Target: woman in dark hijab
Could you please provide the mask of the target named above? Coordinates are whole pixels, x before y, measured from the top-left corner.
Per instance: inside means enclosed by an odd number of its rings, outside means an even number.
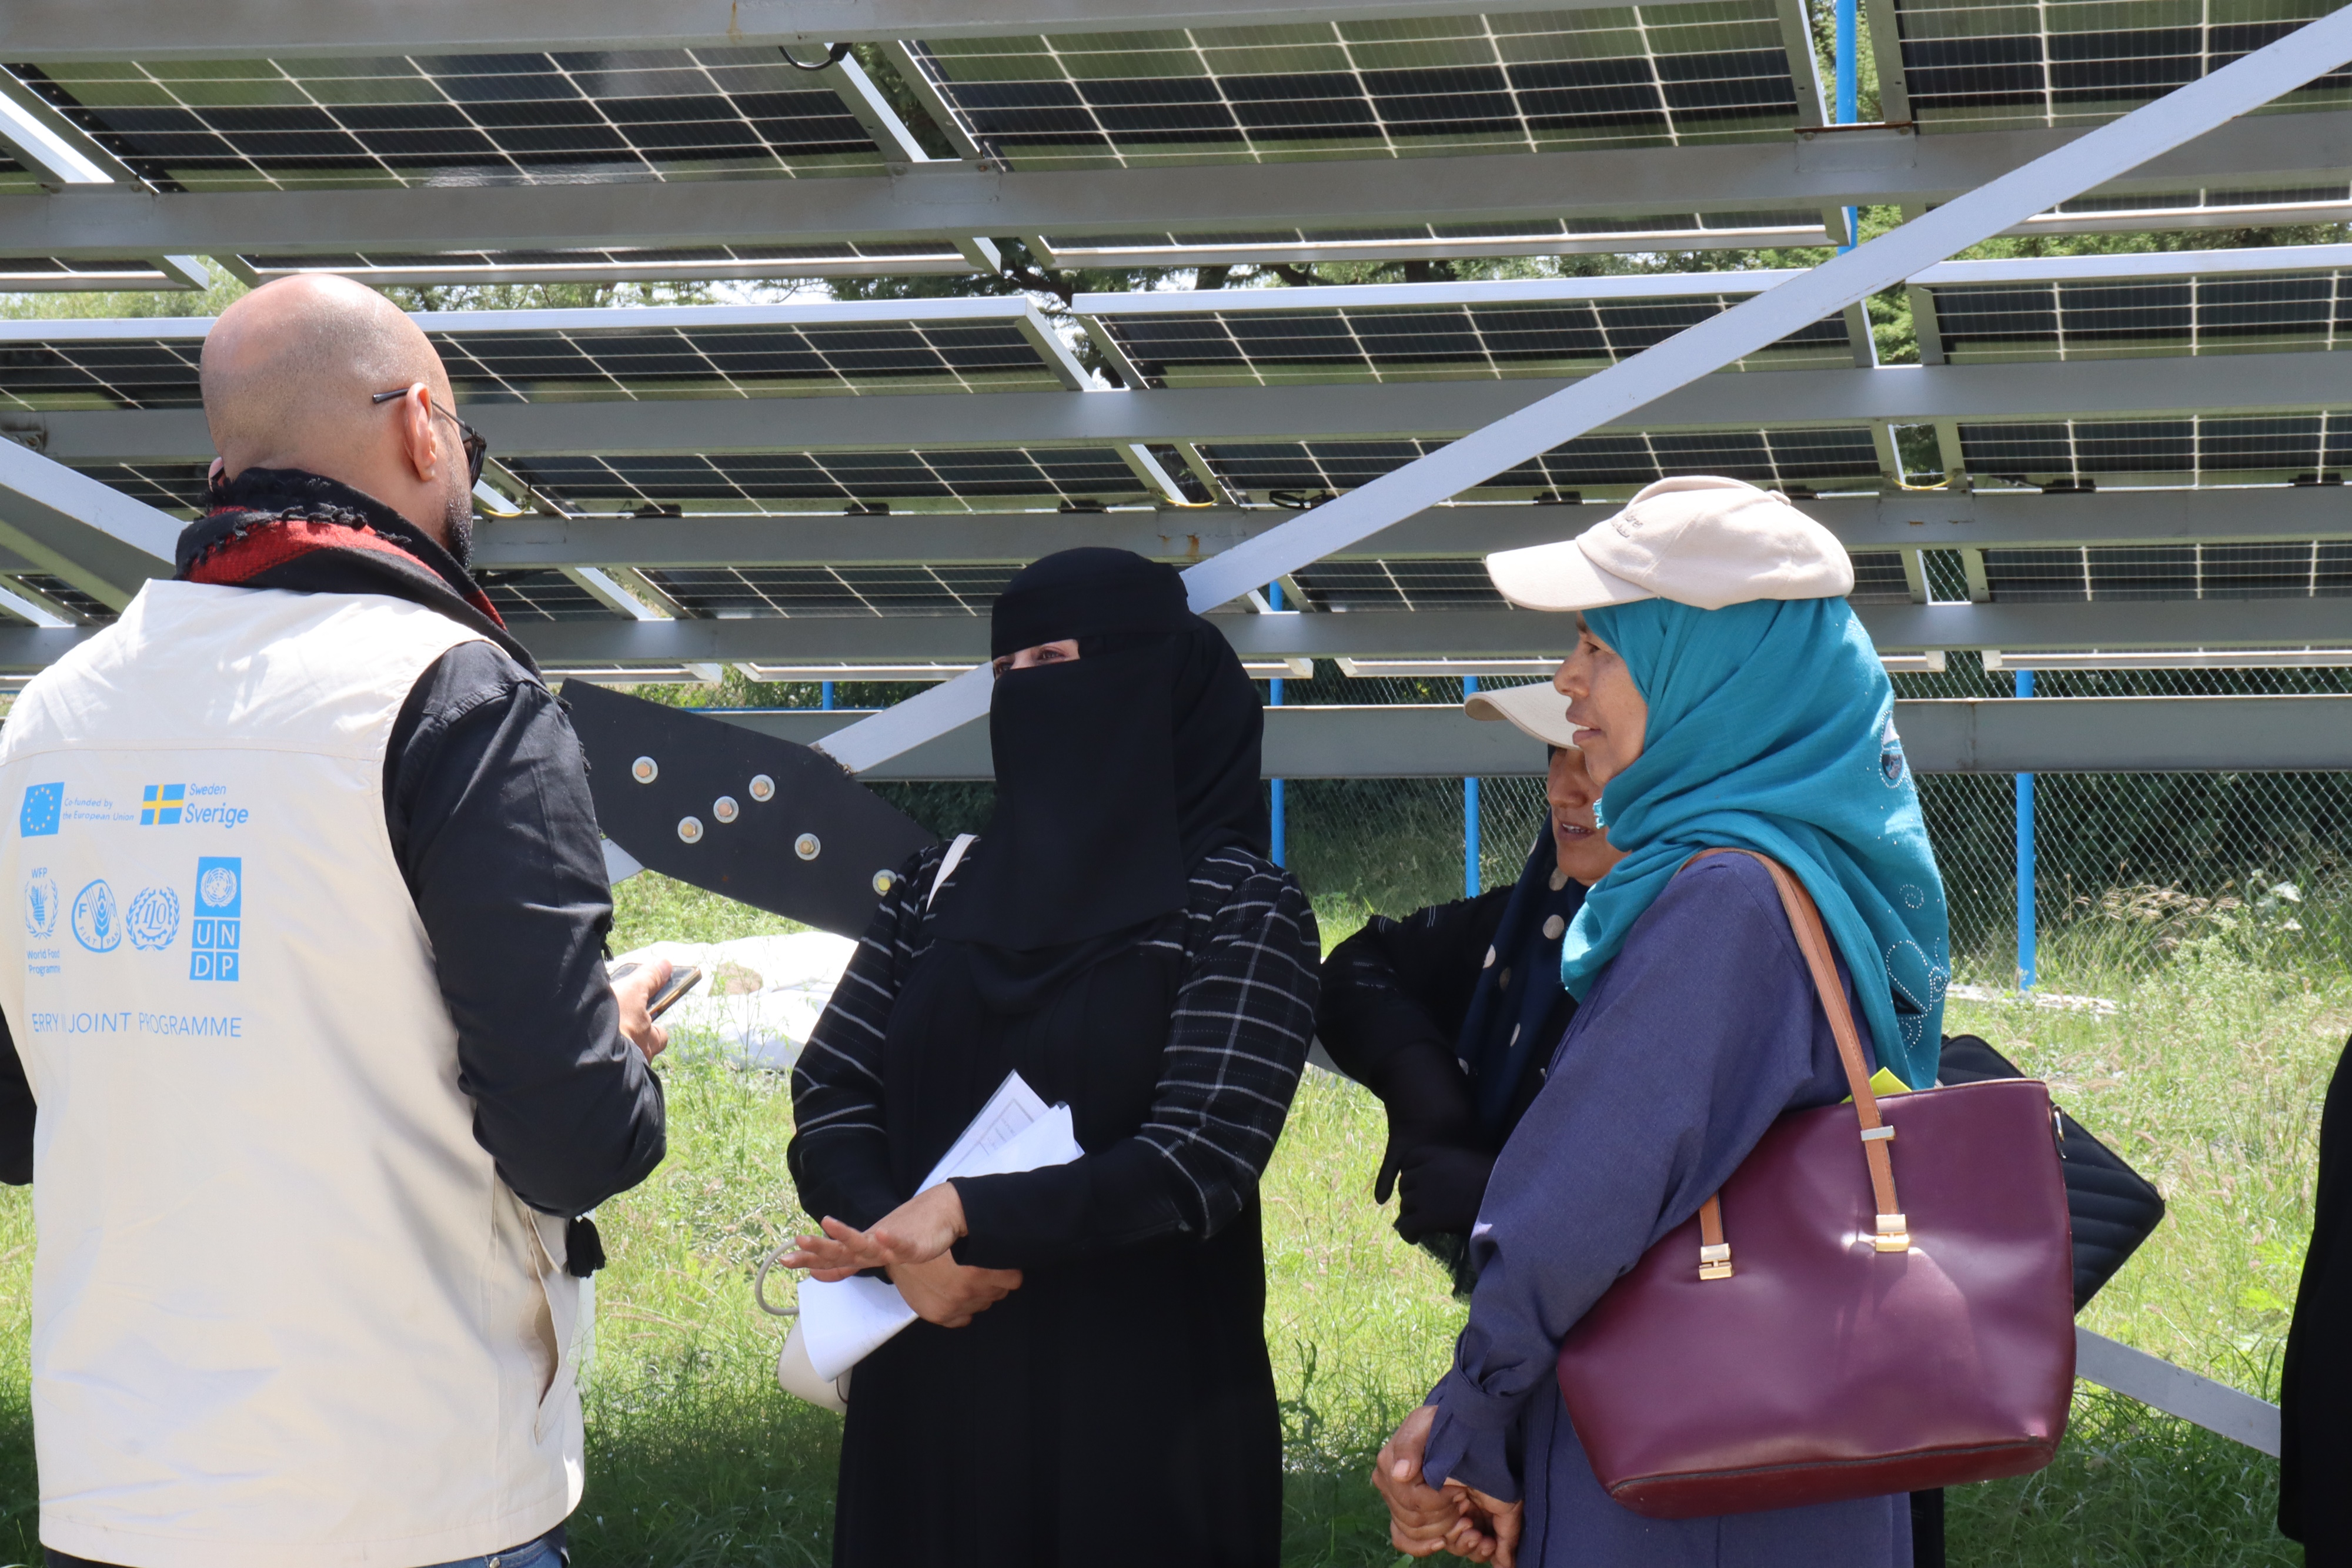
[[[988,828],[942,877],[943,848],[919,853],[885,900],[795,1070],[792,1168],[806,1211],[827,1221],[787,1262],[825,1273],[882,1266],[922,1320],[858,1364],[852,1383],[836,1501],[835,1563],[852,1565],[1273,1565],[1279,1556],[1281,1455],[1275,1389],[1263,1336],[1264,1281],[1256,1185],[1280,1131],[1312,1034],[1319,946],[1310,909],[1292,878],[1270,862],[1260,775],[1261,702],[1223,636],[1189,611],[1178,574],[1124,551],[1088,548],[1051,556],[1017,573],[994,606],[991,638],[998,676],[990,719],[998,800]],[[1068,1165],[915,1188],[1011,1071],[1072,1112],[1083,1157]]]

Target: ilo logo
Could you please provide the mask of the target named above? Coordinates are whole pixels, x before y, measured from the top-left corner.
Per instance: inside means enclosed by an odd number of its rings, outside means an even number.
[[[37,938],[47,938],[55,933],[60,895],[53,879],[37,873],[27,878],[25,886],[25,920],[28,935]]]
[[[179,922],[179,904],[176,893],[169,888],[150,887],[142,889],[131,903],[126,918],[127,930],[135,947],[158,951],[168,946],[175,936]]]
[[[122,927],[116,899],[110,885],[103,879],[91,881],[76,895],[71,913],[72,926],[77,941],[92,952],[103,953],[114,950],[121,942]]]

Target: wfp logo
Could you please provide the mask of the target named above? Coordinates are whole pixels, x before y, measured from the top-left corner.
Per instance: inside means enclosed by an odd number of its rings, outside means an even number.
[[[139,825],[177,825],[181,823],[184,803],[185,788],[184,784],[174,783],[163,785],[148,784],[143,789]]]
[[[91,881],[78,894],[70,914],[75,938],[87,949],[101,954],[114,950],[121,943],[122,932],[116,900],[109,884],[103,879]]]
[[[29,786],[26,789],[20,810],[20,837],[47,836],[58,833],[60,821],[64,784],[60,781]]]
[[[200,857],[197,862],[194,904],[192,914],[190,980],[236,981],[239,977],[239,954],[241,932],[241,857]]]
[[[180,910],[175,892],[168,888],[143,888],[132,901],[126,917],[127,929],[135,947],[158,951],[169,946],[176,934]]]
[[[25,920],[28,935],[37,938],[48,938],[55,931],[58,907],[58,892],[54,880],[37,875],[27,878],[25,887]]]

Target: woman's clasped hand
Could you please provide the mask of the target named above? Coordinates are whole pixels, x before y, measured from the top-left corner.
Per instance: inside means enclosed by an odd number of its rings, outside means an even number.
[[[967,1232],[961,1198],[953,1184],[945,1182],[918,1194],[864,1231],[829,1216],[820,1222],[822,1234],[796,1238],[796,1249],[782,1260],[785,1267],[808,1270],[818,1281],[838,1281],[870,1269],[884,1269],[908,1305],[924,1321],[950,1328],[961,1327],[1021,1286],[1021,1270],[975,1268],[956,1263],[950,1251]]]
[[[1378,1453],[1372,1479],[1391,1513],[1391,1543],[1410,1557],[1425,1558],[1444,1552],[1476,1562],[1513,1568],[1525,1511],[1520,1501],[1505,1502],[1454,1480],[1432,1487],[1423,1473],[1423,1460],[1434,1410],[1424,1405],[1410,1416]]]

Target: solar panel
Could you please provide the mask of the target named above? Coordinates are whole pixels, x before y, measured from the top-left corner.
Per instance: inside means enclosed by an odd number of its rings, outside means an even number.
[[[2147,419],[1961,423],[1958,429],[1968,470],[1980,478],[2007,478],[2021,484],[2041,484],[2081,475],[2120,485],[2244,485],[2310,480],[2342,470],[2352,458],[2352,412],[2184,416]]]
[[[186,514],[200,507],[209,462],[156,462],[104,465],[79,467],[81,472],[137,500],[166,511]]]
[[[987,616],[992,601],[1019,566],[1008,563],[927,566],[824,566],[650,570],[645,575],[682,607],[703,618],[859,617],[889,615]]]
[[[2340,269],[2314,273],[2128,280],[2090,280],[1931,287],[1945,360],[1950,362],[2070,360],[2265,350],[2332,350],[2352,321],[2352,273]]]
[[[1818,210],[1680,214],[1467,224],[1406,224],[1378,229],[1282,229],[1182,235],[1160,232],[1039,236],[1048,266],[1101,268],[1579,254],[1822,246],[1832,242]]]
[[[160,291],[186,289],[189,286],[177,276],[166,273],[145,258],[63,259],[51,257],[0,256],[0,291],[74,291],[130,289]],[[0,176],[0,193],[9,190],[5,176]]]
[[[205,191],[709,178],[737,175],[801,176],[881,172],[884,161],[866,132],[832,89],[765,48],[300,59],[80,61],[8,68],[151,184],[162,190]]]
[[[962,274],[973,270],[970,262],[946,242],[919,241],[909,243],[788,243],[673,247],[607,247],[540,250],[308,255],[247,254],[239,260],[265,281],[307,272],[331,271],[380,287],[464,283],[682,281],[827,277]]]
[[[542,495],[570,508],[634,510],[676,505],[694,513],[788,513],[841,509],[853,505],[913,503],[920,510],[987,510],[1064,503],[1141,504],[1158,500],[1116,450],[1091,447],[834,452],[816,454],[722,454],[647,456],[538,456],[508,460],[509,471]]]
[[[2082,125],[2116,117],[2264,46],[2332,8],[2311,0],[2075,0],[2061,4],[1983,4],[1962,0],[1894,0],[1906,83],[1914,117],[1924,131],[1942,131]],[[2352,72],[2336,70],[2272,103],[2271,110],[2340,106],[2352,98]]]
[[[2308,541],[1986,550],[1984,557],[1986,579],[1996,602],[2215,599],[2326,598],[2352,596],[2352,542]]]
[[[22,573],[10,580],[52,601],[85,622],[95,624],[110,622],[118,617],[113,609],[60,578],[39,573]]]
[[[1752,140],[1785,131],[1797,122],[1798,99],[1773,0],[1716,0],[1703,4],[1232,28],[927,41],[908,51],[969,137],[989,156],[1020,170],[1297,159],[1485,153]]]
[[[1025,299],[992,298],[788,307],[689,307],[642,309],[421,313],[416,319],[440,350],[459,403],[632,399],[770,397],[909,392],[1045,391],[1083,385],[1085,374]],[[207,318],[0,322],[0,410],[199,407],[198,362]]]
[[[550,570],[489,570],[473,574],[502,617],[510,624],[538,622],[615,621],[630,619],[602,601],[561,571]]]
[[[1098,330],[1149,387],[1199,387],[1590,374],[1708,319],[1793,274],[1758,272],[1500,283],[1078,296],[1074,305],[1091,330]],[[1833,368],[1854,362],[1843,315],[1816,323],[1729,368]]]
[[[1604,434],[1581,437],[1464,493],[1472,499],[1528,499],[1573,491],[1591,497],[1628,494],[1667,475],[1702,473],[1738,478],[1762,486],[1878,485],[1880,469],[1872,434],[1865,427]],[[1206,444],[1200,451],[1228,487],[1250,498],[1287,497],[1292,505],[1361,486],[1445,444],[1442,440],[1413,440]]]
[[[1856,583],[1848,599],[1856,603],[1898,603],[1910,601],[1910,590],[1899,551],[1859,551],[1851,553]]]
[[[1307,595],[1312,608],[1326,610],[1406,610],[1499,609],[1507,603],[1494,589],[1481,559],[1389,560],[1338,559],[1321,561],[1295,574],[1293,580]]]

